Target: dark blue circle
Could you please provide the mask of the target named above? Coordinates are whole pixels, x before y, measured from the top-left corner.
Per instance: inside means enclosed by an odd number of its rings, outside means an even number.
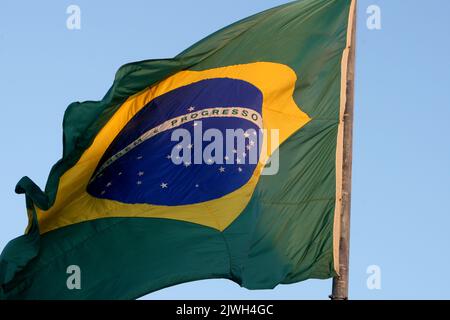
[[[170,140],[173,129],[159,133],[131,150],[108,166],[98,174],[100,169],[105,162],[149,130],[170,119],[206,109],[219,107],[251,109],[261,115],[263,97],[261,91],[250,83],[241,80],[225,78],[215,78],[201,81],[176,89],[154,99],[138,112],[121,131],[107,149],[99,163],[87,188],[88,193],[95,197],[131,204],[138,203],[173,206],[198,203],[219,198],[243,186],[253,174],[256,164],[243,163],[227,164],[206,164],[176,165],[168,157],[178,142]],[[237,117],[209,117],[202,119],[203,132],[212,128],[220,130],[225,137],[225,129],[253,129],[258,133],[259,127],[249,120]],[[192,120],[177,127],[187,129],[193,137],[194,126]],[[254,140],[257,146],[259,136],[248,138]],[[224,145],[223,155],[229,154],[231,150],[226,150]],[[203,149],[210,142],[202,142]],[[235,160],[240,155],[232,155]]]

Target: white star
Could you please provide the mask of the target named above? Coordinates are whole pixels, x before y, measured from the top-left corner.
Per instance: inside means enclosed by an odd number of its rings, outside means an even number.
[[[122,172],[119,172],[118,175],[121,176],[122,174]]]
[[[192,164],[189,162],[184,162],[184,166],[187,167],[188,167]]]
[[[137,185],[141,185],[142,183],[142,181],[137,181]]]
[[[251,135],[247,132],[245,132],[244,135],[245,138],[247,138]]]
[[[187,109],[190,113],[191,112],[195,110],[195,109],[196,108],[192,106]]]
[[[207,162],[211,164],[212,162],[213,164],[213,160],[212,159],[208,159]]]
[[[113,184],[110,182],[108,182],[106,186],[107,187],[109,187]]]
[[[253,135],[256,136],[257,135],[256,131],[253,131]]]
[[[199,184],[196,184],[195,187],[198,188],[199,186]]]
[[[167,159],[171,159],[171,155],[167,155],[166,157]]]
[[[182,147],[179,143],[176,147],[178,150],[182,149]]]
[[[221,173],[225,172],[225,168],[224,167],[220,167],[219,170]]]
[[[239,163],[237,164],[241,163],[241,159],[239,158],[237,158],[236,161],[236,163]]]
[[[101,195],[103,195],[107,192],[103,190],[101,193]]]
[[[227,156],[224,157],[225,160],[229,160],[229,157]]]
[[[244,152],[243,151],[242,155],[245,159],[246,156],[246,153]]]
[[[138,176],[143,176],[144,174],[144,172],[140,171],[139,173],[138,171]]]
[[[251,146],[254,146],[255,142],[256,141],[250,140],[250,142],[249,142]]]
[[[193,145],[191,144],[190,143],[187,147],[188,149],[192,149]]]
[[[232,150],[233,153],[237,153],[237,150],[235,149]]]
[[[246,147],[247,150],[250,150],[251,148],[250,144],[249,146],[248,144]]]
[[[163,183],[165,182],[161,183],[161,185],[160,185],[162,189],[168,188],[168,183]]]
[[[137,159],[140,160],[144,157],[142,156],[138,156]]]
[[[240,167],[238,167],[238,171],[241,172],[242,172],[242,168]]]
[[[198,125],[198,122],[194,122],[193,127],[194,125],[194,127]]]

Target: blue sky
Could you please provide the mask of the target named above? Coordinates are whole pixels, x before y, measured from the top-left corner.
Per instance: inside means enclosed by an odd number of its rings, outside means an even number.
[[[450,230],[450,131],[448,122],[450,117],[450,18],[450,2],[446,0],[360,0],[359,2],[352,217],[350,295],[353,299],[450,299]],[[23,175],[28,175],[43,188],[50,168],[62,155],[61,123],[66,106],[73,101],[100,100],[112,83],[115,71],[123,64],[143,59],[172,57],[198,40],[222,27],[252,14],[286,2],[282,0],[223,1],[195,0],[138,1],[132,0],[120,2],[79,0],[35,2],[19,0],[1,0],[0,7],[0,142],[2,150],[0,160],[0,190],[2,205],[0,216],[0,248],[4,247],[9,240],[21,234],[26,226],[26,216],[23,196],[14,195],[14,186]],[[274,290],[248,291],[227,280],[208,280],[184,284],[162,290],[144,297],[151,299],[326,299],[331,290],[331,281],[312,280],[297,284],[280,286]],[[366,29],[366,8],[373,4],[380,6],[382,15],[382,30]],[[66,25],[66,9],[71,3],[81,7],[81,30],[67,30]],[[368,290],[366,268],[377,264],[381,269],[381,290]]]

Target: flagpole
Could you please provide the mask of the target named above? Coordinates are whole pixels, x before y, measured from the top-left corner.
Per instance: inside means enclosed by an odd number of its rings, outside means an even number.
[[[356,16],[357,0],[353,0],[353,12],[349,12],[351,16],[349,20],[352,24],[349,28],[351,31],[351,40],[349,50],[349,54],[346,71],[346,98],[343,122],[344,126],[343,131],[343,146],[342,177],[342,187],[340,229],[339,252],[339,276],[333,277],[332,294],[330,297],[333,300],[348,300],[349,274],[349,256],[350,232],[351,187],[352,165],[353,120],[354,102],[355,57],[356,45]]]

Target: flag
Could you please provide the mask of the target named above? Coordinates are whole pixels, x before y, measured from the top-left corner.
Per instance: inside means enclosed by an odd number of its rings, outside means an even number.
[[[0,298],[5,299],[133,299],[162,288],[189,281],[217,278],[229,279],[248,289],[265,289],[313,278],[324,279],[337,275],[340,219],[343,110],[346,99],[347,64],[355,6],[352,0],[303,0],[276,7],[235,23],[207,37],[172,59],[139,61],[122,66],[116,74],[113,84],[102,100],[72,103],[65,112],[63,124],[63,157],[52,168],[44,192],[26,176],[17,183],[16,192],[25,195],[29,222],[25,234],[9,242],[0,256]]]

